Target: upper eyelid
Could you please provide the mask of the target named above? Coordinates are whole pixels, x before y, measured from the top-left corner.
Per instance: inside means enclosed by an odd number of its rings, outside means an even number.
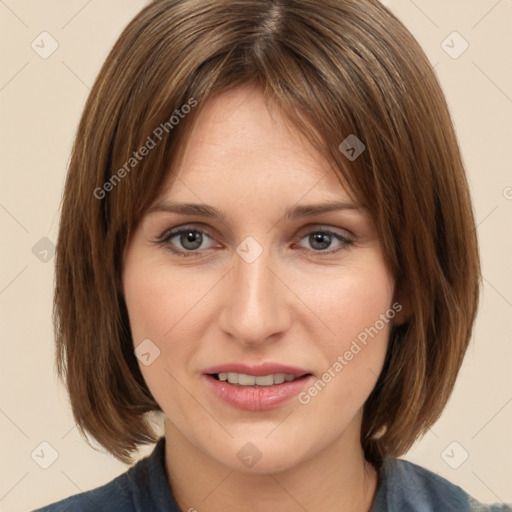
[[[166,237],[167,235],[188,229],[192,231],[197,231],[206,233],[207,235],[211,237],[210,233],[215,233],[216,230],[200,224],[198,226],[194,223],[187,223],[164,230],[159,237],[160,238]],[[356,236],[348,229],[334,226],[330,226],[326,224],[317,223],[313,223],[296,230],[296,233],[315,231],[330,231],[336,233],[336,230],[340,230],[348,234],[347,238]]]
[[[162,232],[162,234],[157,238],[164,241],[169,238],[173,238],[173,237],[178,235],[180,232],[188,230],[191,231],[197,231],[205,234],[211,238],[214,238],[210,234],[209,228],[199,227],[192,225],[184,224],[186,225],[182,225],[172,228],[170,228]]]

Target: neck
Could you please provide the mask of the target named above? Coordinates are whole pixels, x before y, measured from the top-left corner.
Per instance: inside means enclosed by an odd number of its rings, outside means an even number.
[[[359,430],[353,428],[343,433],[337,441],[315,456],[289,468],[276,472],[259,473],[247,471],[239,471],[221,464],[190,443],[167,418],[165,424],[167,473],[174,498],[182,511],[223,512],[228,509],[243,512],[265,512],[279,507],[280,512],[295,512],[299,510],[321,510],[327,512],[370,512],[378,484],[378,475],[376,470],[364,457],[359,440]]]

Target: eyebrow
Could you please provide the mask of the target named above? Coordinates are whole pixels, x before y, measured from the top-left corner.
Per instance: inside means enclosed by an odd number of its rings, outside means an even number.
[[[147,214],[155,212],[164,212],[198,216],[213,218],[217,218],[226,223],[227,217],[225,213],[209,205],[194,203],[175,203],[164,201],[151,207],[147,210]],[[349,202],[339,201],[330,201],[325,203],[305,205],[297,205],[287,208],[284,215],[284,219],[294,219],[314,216],[333,211],[342,210],[359,210],[361,207]]]

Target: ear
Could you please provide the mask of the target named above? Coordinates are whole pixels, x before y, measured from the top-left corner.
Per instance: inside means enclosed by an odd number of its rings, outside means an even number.
[[[409,321],[412,315],[412,307],[411,300],[412,296],[410,287],[407,282],[402,281],[402,282],[398,284],[395,290],[394,298],[393,303],[393,309],[397,312],[393,321],[393,325],[401,325]]]

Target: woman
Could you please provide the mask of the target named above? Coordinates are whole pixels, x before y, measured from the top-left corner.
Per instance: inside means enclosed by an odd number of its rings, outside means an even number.
[[[257,510],[362,511],[421,510],[508,510],[507,505],[483,506],[458,487],[423,468],[398,459],[439,417],[450,395],[470,339],[478,301],[479,263],[474,221],[463,165],[445,100],[427,58],[406,28],[377,1],[335,0],[161,1],[144,8],[123,32],[106,61],[91,92],[77,134],[65,188],[56,260],[55,317],[59,374],[65,377],[77,426],[126,464],[138,446],[158,441],[152,455],[106,485],[40,510]],[[147,415],[159,410],[165,418],[165,436],[158,440]]]

